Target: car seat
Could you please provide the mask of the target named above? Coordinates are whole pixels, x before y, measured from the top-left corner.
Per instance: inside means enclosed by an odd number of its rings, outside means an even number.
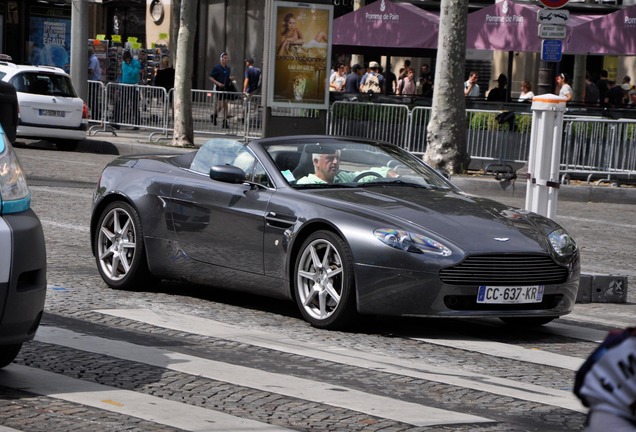
[[[312,157],[313,154],[307,145],[306,145],[304,149],[302,150],[298,164],[292,172],[295,179],[299,179],[308,175],[314,172],[314,167]]]

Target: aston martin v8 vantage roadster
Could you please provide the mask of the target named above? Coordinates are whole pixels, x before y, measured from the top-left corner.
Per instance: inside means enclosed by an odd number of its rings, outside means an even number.
[[[390,144],[357,139],[326,136],[295,136],[253,140],[246,143],[228,139],[211,139],[195,151],[172,155],[144,155],[120,157],[105,167],[95,192],[91,224],[91,241],[99,273],[108,286],[121,289],[151,288],[162,279],[182,280],[213,287],[238,290],[295,301],[304,319],[317,328],[335,329],[347,326],[358,314],[423,317],[498,317],[505,321],[544,324],[573,310],[579,283],[581,262],[576,244],[563,227],[543,216],[463,193],[439,173],[408,152]]]

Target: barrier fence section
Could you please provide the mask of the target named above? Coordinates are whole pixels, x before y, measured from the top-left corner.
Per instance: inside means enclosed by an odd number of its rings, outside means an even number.
[[[588,181],[594,176],[621,177],[636,178],[636,122],[632,121],[591,118],[566,118],[564,122],[564,132],[561,162],[561,171],[568,177],[574,174],[587,175]]]
[[[476,166],[475,161],[481,161],[483,169],[488,170],[488,165],[505,165],[513,163],[525,163],[528,157],[530,144],[532,113],[516,113],[508,111],[467,110],[467,151],[473,161],[472,166]]]
[[[332,104],[329,114],[329,133],[333,135],[346,135],[388,141],[413,153],[422,154],[426,151],[427,127],[430,120],[431,107],[415,107],[411,109],[404,105],[377,104],[342,101],[337,101]],[[467,150],[473,159],[478,159],[493,163],[526,162],[530,140],[531,114],[521,113],[512,113],[506,117],[507,112],[475,110],[467,110]]]
[[[404,105],[361,103],[354,103],[343,101],[336,101],[331,106],[328,115],[328,130],[331,135],[353,136],[362,138],[386,141],[402,147],[407,140],[410,121],[410,113],[408,107]]]
[[[105,101],[105,86],[103,82],[89,80],[87,88],[87,106],[89,110],[88,122],[103,122],[103,117]]]
[[[246,96],[240,92],[222,92],[210,90],[202,90],[192,89],[193,124],[194,132],[200,134],[220,134],[244,137],[259,137],[263,136],[261,116],[261,95]]]
[[[174,122],[174,88],[168,92],[162,87],[109,83],[105,85],[98,81],[88,81],[87,104],[89,108],[89,122],[98,123],[91,128],[90,133],[107,132],[124,126],[153,131],[149,140],[158,132],[166,137],[173,132]],[[242,93],[221,92],[206,90],[191,90],[194,133],[205,134],[219,134],[253,138],[263,136],[261,95],[246,96]]]

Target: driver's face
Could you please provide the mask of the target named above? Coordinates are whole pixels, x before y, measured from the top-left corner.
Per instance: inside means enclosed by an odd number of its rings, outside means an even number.
[[[339,162],[340,152],[338,151],[333,154],[322,154],[315,158],[314,157],[315,175],[321,179],[329,183],[333,182],[335,177],[339,170]]]

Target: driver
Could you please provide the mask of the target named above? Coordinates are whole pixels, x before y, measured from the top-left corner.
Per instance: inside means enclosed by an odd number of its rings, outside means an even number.
[[[358,175],[365,172],[377,173],[378,176],[368,175],[357,181],[368,181],[376,177],[388,177],[395,178],[399,177],[396,171],[387,167],[370,168],[370,169],[358,172],[354,172],[340,171],[339,167],[341,151],[336,149],[333,153],[312,153],[312,159],[315,173],[311,173],[306,176],[299,179],[295,184],[315,184],[338,183],[348,183],[353,182]]]

